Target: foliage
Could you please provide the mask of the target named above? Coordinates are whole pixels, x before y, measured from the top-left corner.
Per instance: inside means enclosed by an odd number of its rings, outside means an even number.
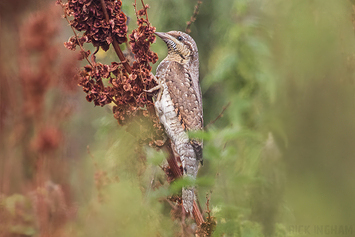
[[[163,43],[150,38],[153,24],[159,31],[184,30],[194,11],[195,1],[149,1],[149,25],[138,16],[138,28],[134,19],[136,10],[129,1],[105,1],[109,9],[108,16],[115,24],[107,25],[103,14],[99,23],[84,27],[88,31],[80,36],[68,38],[71,33],[67,27],[60,28],[58,11],[43,5],[44,10],[32,15],[37,4],[19,0],[0,8],[1,47],[0,54],[0,124],[0,236],[7,236],[99,236],[190,236],[196,230],[191,219],[182,220],[180,211],[172,203],[179,200],[175,194],[181,186],[192,181],[184,180],[168,184],[166,174],[159,166],[164,166],[166,154],[147,145],[137,146],[142,140],[141,128],[148,122],[133,114],[154,116],[150,95],[142,94],[142,101],[131,101],[146,88],[154,86],[150,73],[154,71],[156,56],[152,53],[147,54],[144,61],[136,61],[129,76],[125,65],[118,63],[117,55],[107,47],[114,39],[95,36],[95,30],[118,33],[122,49],[126,49],[124,39],[131,29],[135,29],[128,38],[135,55],[148,51],[139,49],[148,47],[162,58],[167,52]],[[204,0],[195,21],[190,27],[192,36],[199,46],[201,80],[206,131],[189,135],[204,139],[204,164],[196,181],[201,208],[209,212],[214,236],[314,236],[316,226],[352,226],[354,222],[354,147],[354,61],[354,5],[349,1],[302,1],[238,0],[220,1]],[[88,63],[79,81],[96,105],[108,105],[94,108],[85,100],[82,91],[77,92],[74,78],[77,55],[70,55],[68,49],[64,53],[57,37],[68,39],[67,47],[80,47],[81,55]],[[101,9],[100,1],[71,1],[76,6],[85,2],[89,8]],[[94,47],[82,49],[86,41],[102,48],[91,58],[90,53],[96,51]],[[131,120],[129,125],[119,127],[108,108],[113,109],[115,118],[122,124]],[[135,71],[142,64],[149,68],[143,75]],[[326,236],[352,236],[353,233],[341,233],[337,231]],[[311,233],[306,233],[296,227],[311,225]],[[124,113],[122,107],[127,102],[131,113]],[[75,7],[68,9],[68,16],[75,12]],[[83,25],[83,17],[75,26]]]

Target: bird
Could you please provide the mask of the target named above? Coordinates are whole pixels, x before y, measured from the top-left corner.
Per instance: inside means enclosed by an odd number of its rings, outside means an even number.
[[[186,33],[179,31],[170,31],[165,33],[161,32],[154,33],[163,40],[167,46],[168,50],[167,56],[161,61],[156,70],[155,80],[157,80],[158,85],[147,92],[159,90],[154,103],[155,109],[160,122],[163,126],[168,137],[171,141],[173,151],[180,157],[183,170],[183,176],[196,179],[197,174],[200,164],[203,164],[203,141],[198,139],[190,139],[188,135],[188,131],[194,131],[203,130],[203,116],[202,95],[199,80],[199,65],[198,48],[193,38]],[[195,197],[194,187],[184,187],[182,190],[182,198],[183,206],[186,212],[192,214]]]

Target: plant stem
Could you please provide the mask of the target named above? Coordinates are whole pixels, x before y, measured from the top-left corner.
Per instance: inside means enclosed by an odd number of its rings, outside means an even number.
[[[123,65],[126,70],[130,75],[132,71],[132,70],[131,66],[128,64],[127,60],[121,50],[117,40],[116,41],[116,37],[113,37],[113,41],[112,44],[116,53]],[[109,23],[109,16],[107,12],[106,5],[104,0],[100,0],[101,2],[102,7],[103,11],[105,17],[107,22]]]

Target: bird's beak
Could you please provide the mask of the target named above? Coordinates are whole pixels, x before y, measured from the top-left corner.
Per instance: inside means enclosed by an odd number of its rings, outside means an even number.
[[[155,34],[159,37],[166,43],[168,43],[169,40],[173,40],[171,38],[173,37],[168,34],[163,32],[155,32]]]
[[[174,50],[176,49],[176,45],[175,38],[169,34],[161,32],[155,32],[155,34],[159,37],[165,42],[168,47],[168,50]]]
[[[159,32],[154,32],[154,34],[155,34],[161,38],[167,33]]]
[[[155,34],[163,40],[166,41],[164,40],[168,38],[166,33],[160,32],[156,32],[153,34]]]

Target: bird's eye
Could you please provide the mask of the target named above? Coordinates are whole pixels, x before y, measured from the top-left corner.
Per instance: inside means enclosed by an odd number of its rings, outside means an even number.
[[[177,40],[182,41],[183,40],[182,36],[178,36],[177,39]]]

